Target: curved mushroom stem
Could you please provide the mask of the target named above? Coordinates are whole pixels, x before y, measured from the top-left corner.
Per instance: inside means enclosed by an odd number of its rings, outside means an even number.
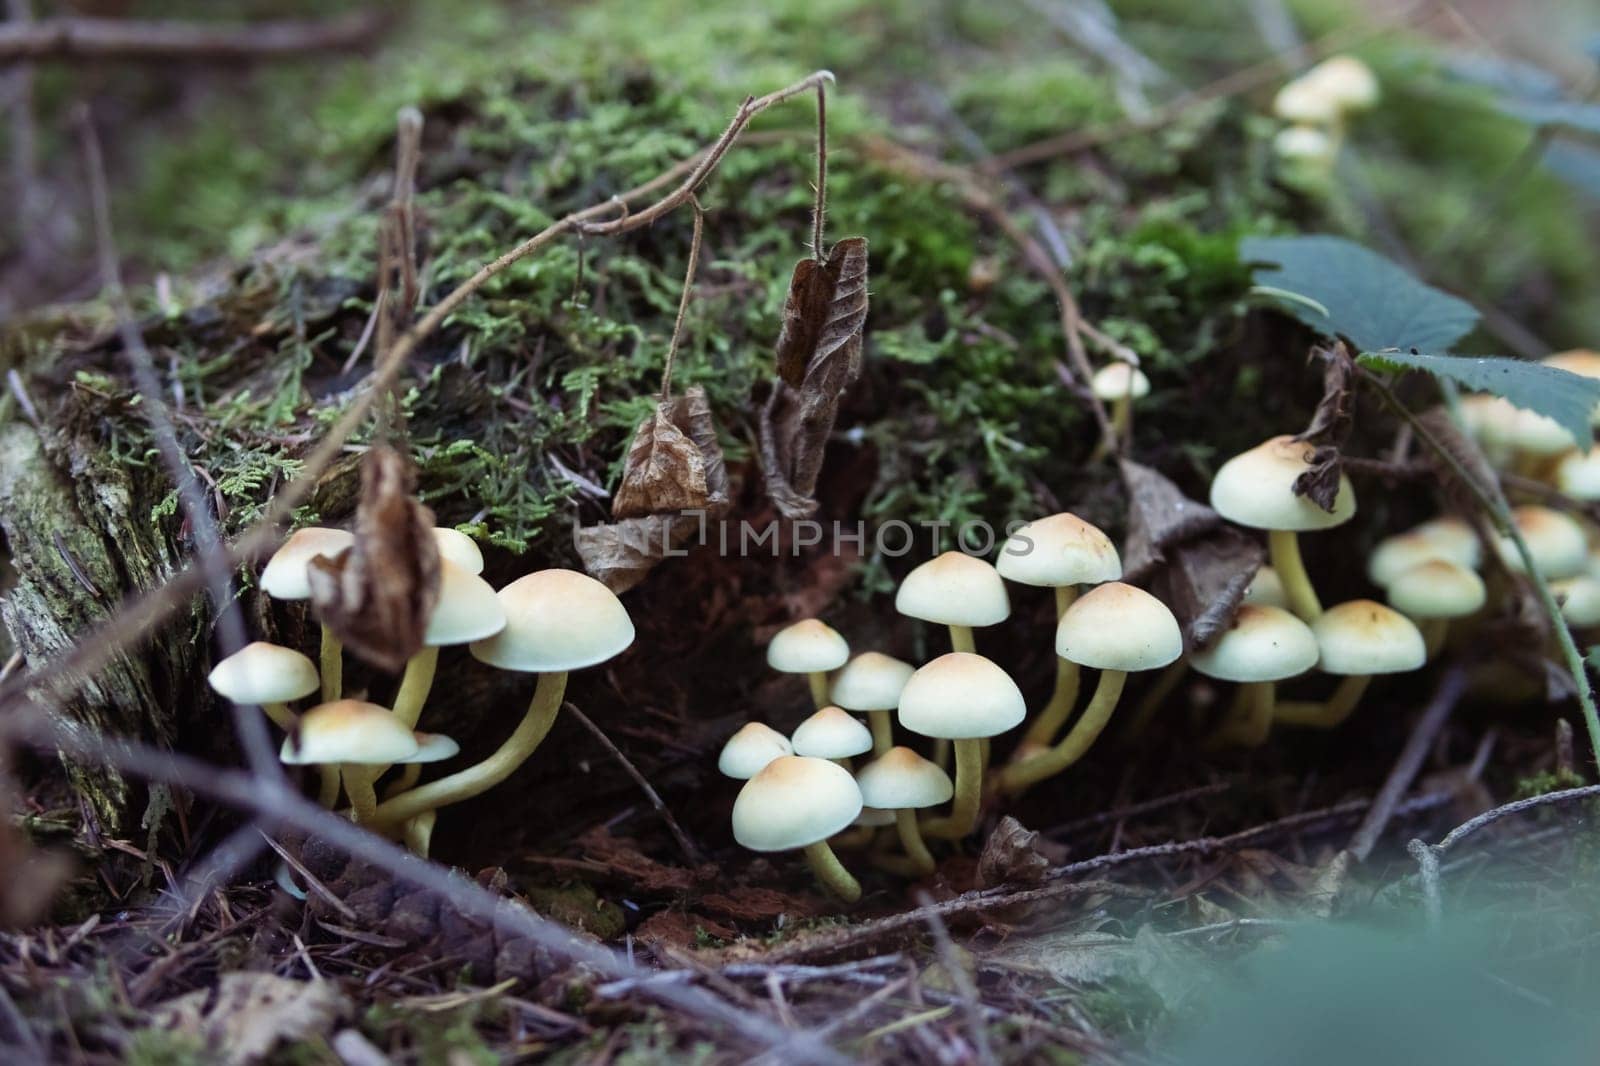
[[[1174,690],[1188,673],[1189,663],[1187,657],[1181,657],[1166,668],[1137,704],[1120,738],[1120,742],[1130,744],[1137,741]]]
[[[953,624],[948,626],[952,650],[958,652],[975,653],[975,645],[971,626]]]
[[[298,721],[298,716],[283,702],[265,702],[260,705],[263,711],[272,722],[285,732],[292,732]]]
[[[1371,680],[1369,675],[1352,675],[1344,678],[1329,699],[1324,702],[1287,702],[1279,704],[1274,713],[1274,720],[1284,723],[1330,729],[1342,724],[1355,709]]]
[[[1004,791],[1015,794],[1064,770],[1080,759],[1098,737],[1117,706],[1127,675],[1124,671],[1103,670],[1092,698],[1078,721],[1067,735],[1048,751],[1007,767],[1001,774],[1001,787]]]
[[[1090,458],[1091,463],[1098,462],[1110,454],[1114,443],[1119,449],[1128,438],[1131,421],[1132,401],[1130,393],[1122,393],[1112,401],[1109,436],[1103,435]]]
[[[1078,698],[1081,674],[1078,664],[1057,655],[1057,670],[1055,686],[1050,700],[1028,728],[1017,750],[1026,751],[1030,747],[1041,748],[1052,744],[1056,734],[1069,718]],[[1078,596],[1074,586],[1056,587],[1056,617],[1058,622]]]
[[[338,765],[326,764],[318,766],[319,781],[318,803],[326,809],[332,810],[337,806],[341,788],[341,777]]]
[[[1309,624],[1322,615],[1322,607],[1303,564],[1297,534],[1293,531],[1269,530],[1269,553],[1271,565],[1275,568],[1283,584],[1286,597],[1293,613]]]
[[[825,840],[807,846],[803,849],[806,860],[814,875],[831,892],[845,902],[854,903],[861,898],[861,885],[840,862]]]
[[[808,674],[811,693],[815,707],[819,710],[829,705],[829,686],[827,673],[823,671],[813,671]]]
[[[422,767],[420,763],[410,763],[405,765],[399,777],[386,788],[385,799],[392,798],[415,787],[420,777]]]
[[[873,711],[866,714],[873,739],[872,756],[877,757],[883,755],[893,746],[891,711]]]
[[[541,674],[530,705],[518,727],[496,751],[477,764],[387,800],[378,807],[374,819],[377,825],[385,827],[397,825],[424,812],[468,799],[488,790],[507,778],[531,756],[548,733],[558,714],[566,686],[567,672]]]
[[[358,824],[369,824],[372,820],[378,804],[374,786],[374,777],[369,766],[351,764],[342,764],[341,771],[345,790],[351,802],[354,819]]]
[[[944,818],[931,820],[921,828],[924,835],[941,839],[960,839],[970,834],[976,826],[981,805],[984,765],[981,740],[977,738],[959,738],[954,740],[956,771],[954,798],[950,814]]]
[[[1237,691],[1234,706],[1208,740],[1207,747],[1218,747],[1233,744],[1248,747],[1258,747],[1266,741],[1273,721],[1276,690],[1275,682],[1243,683]]]
[[[336,701],[342,697],[342,643],[329,627],[321,625],[320,663],[321,697],[323,703]]]
[[[948,768],[950,764],[951,742],[948,738],[936,738],[929,759],[942,769]]]
[[[870,846],[875,839],[878,827],[874,826],[858,825],[845,830],[829,839],[830,846],[845,848],[860,848]]]
[[[409,728],[415,729],[432,687],[439,657],[439,648],[435,646],[425,646],[408,660],[399,689],[396,694],[392,713]]]
[[[403,836],[406,847],[419,857],[427,858],[429,854],[431,839],[437,816],[435,811],[427,811],[407,821],[404,826]]]
[[[915,870],[920,874],[925,876],[934,872],[935,862],[922,837],[915,811],[911,809],[898,809],[896,813],[896,826],[901,843]]]
[[[1449,629],[1449,618],[1431,618],[1418,621],[1418,625],[1424,639],[1425,657],[1430,660],[1434,658],[1443,646]]]

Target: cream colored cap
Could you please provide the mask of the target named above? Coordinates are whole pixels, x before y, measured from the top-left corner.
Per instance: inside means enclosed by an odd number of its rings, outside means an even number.
[[[1010,536],[1002,546],[995,568],[1004,579],[1033,586],[1054,587],[1101,583],[1121,579],[1122,568],[1117,549],[1102,530],[1070,513],[1064,512],[1029,522]]]
[[[255,641],[217,663],[208,676],[208,681],[214,690],[234,703],[245,704],[278,703],[296,700],[317,691],[320,685],[317,669],[310,659],[295,650],[267,642]]]
[[[1587,542],[1582,526],[1567,514],[1543,506],[1529,505],[1516,508],[1512,516],[1518,530],[1527,544],[1534,563],[1545,577],[1556,580],[1572,577],[1584,571],[1587,561]],[[1518,573],[1523,571],[1522,558],[1509,537],[1498,538],[1498,549],[1507,566]]]
[[[785,755],[773,761],[744,784],[731,811],[734,838],[743,847],[760,853],[799,849],[824,840],[849,826],[864,808],[860,792],[850,771],[824,759]]]
[[[1339,604],[1325,611],[1312,625],[1320,650],[1320,669],[1325,673],[1347,676],[1363,676],[1403,672],[1421,668],[1426,658],[1423,637],[1415,625],[1399,612],[1376,602],[1362,599]]]
[[[1091,380],[1091,387],[1096,397],[1103,401],[1111,401],[1124,398],[1139,399],[1149,395],[1151,386],[1147,376],[1137,367],[1125,362],[1117,361],[1107,365],[1095,373]]]
[[[1057,654],[1070,661],[1096,669],[1132,672],[1164,667],[1183,655],[1183,640],[1177,621],[1167,606],[1148,592],[1123,582],[1110,582],[1090,590],[1068,608],[1057,626],[1055,644]]]
[[[1285,84],[1275,96],[1272,106],[1273,114],[1284,121],[1315,126],[1332,126],[1340,121],[1343,110],[1338,100],[1325,87],[1306,77],[1302,76]]]
[[[1586,573],[1570,578],[1551,582],[1551,591],[1557,598],[1563,618],[1571,625],[1585,627],[1600,625],[1600,581]]]
[[[773,637],[767,648],[767,662],[772,669],[785,673],[807,673],[831,671],[843,665],[849,657],[849,646],[841,634],[818,619],[806,619],[785,627]]]
[[[1388,587],[1387,597],[1391,606],[1413,618],[1427,619],[1464,617],[1480,610],[1486,601],[1486,587],[1477,573],[1448,560],[1432,559],[1421,563],[1399,574]]]
[[[1282,160],[1299,161],[1331,162],[1337,151],[1336,142],[1325,130],[1316,126],[1296,124],[1284,127],[1275,134],[1272,142],[1274,154]]]
[[[998,735],[1018,725],[1027,715],[1024,698],[1013,680],[995,663],[974,653],[954,652],[940,656],[916,670],[901,693],[897,717],[904,727],[923,736],[952,739],[978,738]]]
[[[501,631],[507,625],[504,606],[492,587],[480,577],[442,557],[440,563],[438,597],[424,634],[423,643],[429,646],[443,646],[463,644],[485,639]]]
[[[471,537],[455,529],[447,527],[434,527],[433,533],[439,554],[442,560],[452,563],[471,574],[480,575],[484,568],[484,561],[480,548]]]
[[[793,753],[791,744],[783,734],[759,722],[749,722],[733,734],[724,745],[719,756],[718,770],[727,777],[744,780],[751,778],[773,760]]]
[[[1355,496],[1347,475],[1341,474],[1333,512],[1326,512],[1308,498],[1294,494],[1293,485],[1298,477],[1310,469],[1309,460],[1315,448],[1290,436],[1278,436],[1225,462],[1216,474],[1210,488],[1210,504],[1222,517],[1241,525],[1272,530],[1307,531],[1326,529],[1345,523],[1357,512]]]
[[[1003,580],[993,566],[985,561],[957,551],[948,551],[914,568],[902,582],[896,594],[895,606],[898,613],[943,625],[983,626],[996,624],[1009,616],[1009,603]]]
[[[953,782],[944,770],[907,747],[895,746],[859,771],[856,778],[864,800],[870,807],[889,810],[918,809],[939,805],[950,800],[953,794]]]
[[[279,760],[289,765],[348,763],[365,765],[400,763],[416,755],[419,745],[413,732],[385,707],[359,700],[344,699],[315,706],[300,718],[296,732],[284,741]]]
[[[501,589],[497,594],[505,611],[507,625],[498,634],[472,644],[470,653],[479,660],[503,669],[527,672],[560,672],[584,668],[610,659],[632,644],[636,630],[620,600],[598,580],[568,569],[550,569],[527,575]]]
[[[791,745],[795,754],[829,759],[847,758],[871,750],[872,737],[868,728],[839,707],[829,706],[817,711],[802,722],[791,735]]]
[[[1460,563],[1459,559],[1452,558],[1449,546],[1440,539],[1413,530],[1384,538],[1377,544],[1368,558],[1367,575],[1375,585],[1386,587],[1403,573],[1423,563],[1439,559]]]
[[[455,757],[460,751],[459,743],[448,735],[418,731],[413,734],[418,746],[417,752],[409,758],[396,760],[397,763],[430,763],[442,761]]]
[[[1220,680],[1247,683],[1275,681],[1296,676],[1316,666],[1319,654],[1316,637],[1308,626],[1287,610],[1275,607],[1245,604],[1240,606],[1231,626],[1219,636],[1209,648],[1191,653],[1190,663],[1198,673]]]
[[[1547,365],[1589,378],[1600,379],[1600,353],[1582,349],[1563,352],[1545,358],[1542,362]],[[1600,405],[1597,405],[1591,416],[1591,421],[1600,426]]]
[[[1555,420],[1528,410],[1519,409],[1510,427],[1510,442],[1515,449],[1531,456],[1545,458],[1558,455],[1573,448],[1577,443],[1569,432]]]
[[[1518,419],[1518,409],[1503,398],[1488,394],[1475,394],[1462,397],[1459,406],[1462,425],[1480,445],[1491,462],[1502,465],[1509,456]]]
[[[1568,496],[1576,500],[1587,501],[1600,500],[1600,448],[1593,448],[1586,454],[1573,449],[1561,458],[1556,470],[1556,486]]]
[[[307,570],[312,559],[319,556],[333,557],[354,545],[354,535],[346,530],[323,527],[307,527],[294,532],[271,557],[261,573],[259,581],[261,589],[274,598],[285,600],[304,600],[310,598],[311,593]]]
[[[1335,55],[1319,63],[1303,76],[1335,101],[1342,111],[1361,111],[1373,107],[1379,99],[1379,85],[1375,74],[1365,62],[1350,55]]]
[[[864,712],[891,711],[897,708],[901,691],[914,672],[912,665],[874,650],[855,655],[832,679],[830,697],[833,703],[848,710]]]
[[[1242,603],[1283,608],[1287,609],[1288,605],[1287,595],[1280,576],[1274,568],[1269,565],[1261,565],[1242,597]]]
[[[1464,567],[1476,570],[1482,562],[1482,545],[1472,525],[1458,515],[1441,515],[1417,525],[1411,532],[1432,540],[1443,549],[1443,557]]]

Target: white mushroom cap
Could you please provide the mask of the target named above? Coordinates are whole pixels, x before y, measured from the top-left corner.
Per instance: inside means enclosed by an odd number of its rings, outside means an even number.
[[[1227,461],[1216,473],[1210,488],[1210,504],[1222,517],[1241,525],[1272,530],[1303,531],[1327,529],[1347,522],[1356,512],[1355,494],[1347,476],[1341,474],[1333,512],[1326,512],[1308,497],[1296,495],[1292,489],[1297,478],[1309,469],[1314,446],[1287,436],[1278,436]]]
[[[817,711],[802,722],[790,737],[794,754],[831,759],[847,758],[871,750],[873,737],[867,727],[837,706],[828,706]]]
[[[414,732],[413,736],[418,746],[417,752],[408,758],[397,760],[397,763],[430,763],[442,761],[455,757],[461,751],[458,742],[447,735],[434,733]]]
[[[1055,646],[1058,656],[1095,669],[1134,672],[1166,666],[1183,655],[1182,635],[1176,619],[1166,605],[1148,592],[1121,582],[1109,582],[1090,590],[1068,608],[1057,626]]]
[[[1403,573],[1424,563],[1435,560],[1443,560],[1464,565],[1461,558],[1452,555],[1452,547],[1442,539],[1414,530],[1384,538],[1376,545],[1368,559],[1367,576],[1378,587],[1387,587]]]
[[[1587,454],[1574,450],[1563,456],[1557,467],[1555,476],[1557,487],[1569,497],[1582,501],[1600,500],[1600,448],[1592,448]]]
[[[1426,657],[1423,637],[1415,625],[1399,612],[1376,602],[1362,599],[1339,604],[1325,611],[1312,625],[1320,650],[1320,669],[1325,673],[1347,676],[1365,676],[1409,671],[1422,667]]]
[[[901,692],[915,670],[911,665],[890,656],[874,651],[868,651],[855,656],[833,677],[830,698],[834,704],[849,710],[864,712],[889,711],[897,709]]]
[[[1029,522],[1007,538],[999,554],[996,569],[1003,578],[1031,586],[1056,587],[1101,583],[1121,579],[1122,568],[1117,549],[1102,530],[1070,513],[1063,512]]]
[[[1287,609],[1288,605],[1287,595],[1280,576],[1275,569],[1269,565],[1261,565],[1242,597],[1242,603],[1283,608]]]
[[[1316,665],[1319,655],[1316,637],[1307,625],[1287,610],[1275,607],[1246,604],[1240,606],[1231,626],[1208,648],[1191,653],[1190,663],[1198,673],[1220,680],[1247,683],[1277,681],[1304,673]]]
[[[474,575],[480,575],[484,568],[484,560],[480,549],[473,538],[455,529],[447,527],[434,527],[433,534],[441,560],[449,562]]]
[[[906,747],[897,745],[860,770],[856,777],[864,800],[871,807],[891,810],[924,808],[938,805],[950,800],[953,794],[953,781],[942,768]]]
[[[1464,567],[1476,570],[1481,563],[1482,545],[1472,525],[1464,519],[1455,515],[1442,515],[1426,521],[1413,528],[1411,532],[1432,540],[1443,549],[1443,557]]]
[[[1563,618],[1571,625],[1585,627],[1600,625],[1600,581],[1588,574],[1582,574],[1575,577],[1551,582],[1551,589],[1558,601]]]
[[[346,530],[323,527],[307,527],[294,532],[268,561],[259,578],[260,588],[274,598],[285,600],[304,600],[310,598],[311,592],[307,570],[312,559],[319,556],[333,557],[354,545],[354,535]]]
[[[750,721],[733,734],[724,745],[718,758],[718,770],[727,777],[744,780],[751,778],[773,760],[794,753],[787,737],[762,723]]]
[[[1530,456],[1541,457],[1550,457],[1558,455],[1574,447],[1577,443],[1569,432],[1557,421],[1529,410],[1519,409],[1510,427],[1510,442],[1515,449]]]
[[[785,673],[807,673],[831,671],[843,665],[849,657],[849,647],[844,637],[835,630],[817,619],[806,619],[783,628],[773,637],[767,648],[767,662],[772,669]]]
[[[347,763],[367,765],[401,763],[417,754],[419,745],[414,732],[384,707],[360,700],[345,699],[317,705],[300,718],[296,734],[285,739],[279,759],[287,765]]]
[[[1492,463],[1503,465],[1510,456],[1512,441],[1518,419],[1518,409],[1501,397],[1488,394],[1476,394],[1462,397],[1459,407],[1463,426],[1476,440]]]
[[[317,691],[320,685],[317,669],[310,659],[295,650],[267,642],[256,640],[218,663],[209,674],[208,681],[214,690],[234,703],[245,704],[278,703],[296,700]]]
[[[424,633],[423,643],[431,647],[464,644],[490,637],[502,630],[506,624],[505,608],[493,588],[478,575],[441,557],[439,575],[438,597]]]
[[[632,644],[636,630],[620,600],[603,584],[587,575],[566,569],[550,569],[529,574],[502,588],[497,594],[505,610],[507,625],[498,634],[472,644],[470,653],[479,660],[502,669],[539,673],[578,670],[610,659]]]
[[[1149,395],[1151,386],[1147,376],[1137,367],[1125,362],[1119,361],[1109,364],[1097,371],[1091,379],[1091,387],[1096,397],[1103,401],[1111,401],[1123,398],[1139,399]]]
[[[1338,99],[1323,86],[1308,77],[1303,76],[1286,83],[1275,96],[1272,107],[1273,114],[1284,121],[1319,126],[1333,126],[1341,120],[1343,110]]]
[[[998,735],[1018,725],[1026,716],[1025,700],[1014,681],[997,664],[975,653],[953,652],[939,657],[917,669],[901,693],[897,718],[906,729],[924,736],[952,739],[968,739]]]
[[[1387,597],[1391,606],[1413,618],[1427,619],[1464,617],[1480,610],[1486,601],[1486,588],[1478,573],[1445,559],[1433,559],[1419,564],[1399,574],[1387,588]]]
[[[1379,85],[1375,74],[1365,62],[1350,55],[1335,55],[1319,63],[1303,76],[1303,80],[1309,81],[1337,103],[1342,111],[1359,111],[1371,108],[1379,99]]]
[[[1588,547],[1582,526],[1570,516],[1554,509],[1533,505],[1517,507],[1512,516],[1517,529],[1527,544],[1534,563],[1547,578],[1557,580],[1577,575],[1586,568]],[[1507,566],[1518,573],[1523,571],[1521,555],[1509,537],[1498,538],[1498,549]]]
[[[985,561],[957,551],[948,551],[914,568],[906,577],[897,591],[894,608],[901,614],[939,624],[981,627],[996,624],[1009,616],[1009,603],[1003,580],[993,566]]]
[[[762,853],[798,849],[822,841],[851,825],[863,808],[860,791],[851,772],[828,760],[798,756],[783,756],[770,763],[744,785],[733,805],[732,824],[735,840],[745,848]]]
[[[1281,160],[1325,163],[1334,161],[1337,151],[1336,141],[1324,130],[1316,126],[1296,124],[1288,126],[1275,133],[1272,144],[1274,153]]]
[[[885,810],[868,806],[863,806],[861,813],[853,820],[852,825],[874,828],[882,827],[895,824],[896,819],[895,812],[891,810]]]

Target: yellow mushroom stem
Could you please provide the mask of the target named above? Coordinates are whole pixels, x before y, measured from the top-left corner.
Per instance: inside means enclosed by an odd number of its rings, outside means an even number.
[[[874,757],[883,756],[893,745],[891,711],[873,711],[866,714],[873,739],[872,753]]]
[[[1425,658],[1431,660],[1436,656],[1445,643],[1449,627],[1449,618],[1431,618],[1418,621],[1418,625],[1424,640]]]
[[[264,702],[260,705],[263,711],[271,721],[286,733],[292,733],[298,722],[298,715],[283,702]]]
[[[1270,732],[1275,710],[1276,683],[1268,681],[1241,684],[1236,692],[1232,707],[1207,742],[1208,747],[1231,745],[1258,747],[1265,742]]]
[[[916,872],[924,876],[931,874],[935,871],[935,862],[922,837],[915,811],[911,809],[900,809],[895,812],[896,816],[896,826],[899,838],[907,856]]]
[[[950,624],[948,628],[953,652],[975,653],[975,645],[971,626]]]
[[[409,728],[415,729],[430,692],[435,676],[440,650],[437,646],[425,646],[408,660],[399,688],[396,694],[392,713]]]
[[[342,643],[328,626],[322,624],[321,629],[320,664],[321,698],[323,703],[334,702],[342,697]]]
[[[838,833],[829,840],[830,846],[844,848],[861,848],[870,846],[874,842],[879,826],[857,825]]]
[[[345,791],[350,798],[354,820],[359,824],[367,824],[371,823],[378,804],[374,786],[375,775],[371,766],[353,764],[342,764],[341,771]]]
[[[1045,747],[1053,743],[1056,735],[1068,720],[1078,698],[1081,674],[1078,664],[1058,655],[1055,687],[1049,702],[1029,726],[1016,750],[1020,752]],[[1058,622],[1078,596],[1074,586],[1056,587],[1056,617]]]
[[[534,753],[553,725],[562,703],[567,679],[567,672],[541,673],[528,709],[518,727],[496,751],[477,764],[384,801],[375,811],[374,824],[380,827],[396,826],[424,812],[474,797],[504,781]]]
[[[953,802],[950,814],[944,818],[931,820],[920,828],[924,835],[941,839],[960,839],[970,834],[976,826],[982,799],[984,765],[982,740],[978,738],[960,738],[954,740],[956,771]]]
[[[1062,740],[1046,751],[1009,766],[1001,774],[1002,791],[1015,794],[1068,768],[1084,755],[1101,733],[1116,707],[1128,676],[1124,671],[1102,670],[1093,696],[1076,724]]]
[[[1090,458],[1090,463],[1096,463],[1105,458],[1111,451],[1114,443],[1119,447],[1129,439],[1132,413],[1131,381],[1130,390],[1113,398],[1109,434],[1102,436]]]
[[[405,765],[399,777],[389,785],[385,793],[385,799],[392,798],[415,787],[420,777],[422,767],[420,763],[410,763]]]
[[[319,782],[318,802],[323,807],[330,810],[335,809],[338,803],[341,790],[341,777],[338,765],[327,764],[318,766]]]
[[[820,710],[829,705],[829,686],[827,673],[823,671],[813,671],[808,674],[811,693],[815,707]]]
[[[406,847],[419,857],[427,858],[429,854],[431,839],[437,816],[435,811],[427,811],[405,822],[403,836]]]
[[[1352,675],[1344,678],[1329,699],[1324,702],[1293,701],[1280,703],[1274,711],[1274,720],[1288,724],[1309,726],[1317,728],[1331,729],[1343,723],[1355,709],[1371,680],[1370,675]]]
[[[861,898],[861,885],[838,859],[825,840],[806,846],[803,850],[808,865],[820,883],[844,902],[853,903]]]
[[[1304,566],[1300,551],[1297,534],[1293,531],[1271,530],[1269,534],[1269,560],[1281,579],[1289,606],[1293,613],[1309,624],[1321,616],[1322,607]]]

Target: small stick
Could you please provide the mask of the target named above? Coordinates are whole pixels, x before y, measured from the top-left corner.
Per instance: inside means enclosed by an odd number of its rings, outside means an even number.
[[[817,104],[817,138],[816,142],[817,170],[814,192],[815,196],[813,214],[813,255],[818,264],[826,263],[823,247],[824,224],[826,205],[827,157],[826,109],[826,82],[819,81],[816,86]]]
[[[1415,724],[1405,745],[1362,822],[1346,847],[1360,861],[1365,861],[1393,816],[1396,806],[1417,775],[1436,737],[1455,709],[1466,686],[1466,670],[1458,663],[1453,663],[1441,677],[1433,697]]]
[[[933,936],[940,960],[953,987],[960,1000],[966,1016],[975,1059],[986,1066],[998,1066],[989,1038],[985,1018],[974,982],[962,963],[945,925],[931,905],[932,901],[928,894],[920,891],[915,894],[919,905],[925,916],[925,923]]]
[[[628,775],[639,787],[653,807],[661,816],[687,861],[694,866],[702,862],[699,851],[681,827],[654,787],[602,730],[578,708],[572,702],[566,702],[563,707],[564,712],[573,716],[608,750]]]
[[[196,60],[213,61],[273,58],[299,58],[313,52],[357,50],[368,45],[387,20],[382,11],[367,11],[325,20],[270,21],[228,26],[171,20],[146,21],[118,18],[70,17],[44,19],[25,24],[0,23],[0,63],[88,59],[108,59],[142,61]]]
[[[704,213],[697,198],[691,194],[689,201],[693,209],[693,230],[681,297],[665,361],[660,398],[663,404],[671,399],[671,380],[684,322],[691,299],[703,231]]]

